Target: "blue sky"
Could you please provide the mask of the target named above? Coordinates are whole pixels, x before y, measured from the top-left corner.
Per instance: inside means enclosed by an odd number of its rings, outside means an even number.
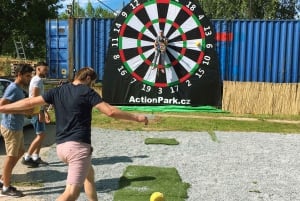
[[[110,8],[116,11],[118,11],[122,9],[123,8],[123,4],[124,2],[126,6],[130,1],[131,0],[101,0],[102,2]],[[74,1],[79,3],[81,7],[85,8],[88,2],[89,1],[93,4],[94,7],[96,7],[100,6],[106,9],[108,9],[100,3],[99,4],[99,0],[75,0]],[[66,9],[66,5],[68,4],[72,4],[72,2],[73,0],[65,0],[61,2],[64,6],[65,5],[62,11],[63,13]],[[297,8],[299,9],[298,12],[298,19],[300,19],[300,0],[297,0]]]
[[[102,2],[110,8],[116,11],[121,10],[123,7],[123,3],[124,1],[125,5],[129,3],[131,1],[129,0],[101,0]],[[100,6],[106,9],[107,8],[97,0],[90,0],[94,7],[98,7]],[[85,8],[89,0],[75,0],[73,1],[78,2],[81,7]],[[63,5],[72,4],[72,0],[66,0],[61,2]],[[63,11],[66,9],[66,6],[64,6]]]

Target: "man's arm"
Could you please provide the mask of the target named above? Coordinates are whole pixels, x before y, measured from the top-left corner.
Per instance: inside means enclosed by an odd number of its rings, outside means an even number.
[[[50,117],[47,111],[46,109],[45,111],[45,107],[41,106],[39,109],[38,107],[39,111],[38,110],[36,114],[38,114],[39,120],[41,122],[46,122],[46,118],[48,119],[47,122],[48,124],[50,120]],[[38,87],[33,87],[31,94],[32,97],[36,97],[40,95],[40,88]]]
[[[36,96],[38,97],[26,98],[13,103],[9,103],[3,104],[1,103],[3,100],[0,101],[0,112],[3,113],[8,113],[17,114],[24,113],[24,111],[27,111],[35,107],[36,106],[41,106],[45,104],[47,104],[46,103],[42,97],[43,96]]]
[[[146,126],[148,123],[148,118],[144,115],[138,115],[122,111],[116,107],[113,106],[105,102],[101,102],[95,106],[99,111],[110,117],[119,119],[132,120],[130,121],[144,122]]]
[[[0,101],[0,106],[5,105],[10,103],[10,100],[3,98],[1,98]]]
[[[31,94],[32,97],[35,97],[40,95],[40,89],[37,87],[33,87]]]

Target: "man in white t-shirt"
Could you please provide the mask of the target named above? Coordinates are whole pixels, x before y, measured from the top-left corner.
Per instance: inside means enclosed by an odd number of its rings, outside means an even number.
[[[22,164],[32,167],[37,167],[40,165],[48,165],[48,163],[42,160],[39,154],[41,149],[42,143],[45,137],[45,123],[49,123],[50,122],[50,118],[49,114],[42,105],[37,112],[32,116],[31,123],[33,124],[34,130],[36,134],[36,137],[32,142],[28,150],[25,154],[22,161]],[[36,74],[31,80],[29,87],[29,97],[34,97],[45,94],[44,93],[44,87],[43,78],[45,78],[48,72],[48,65],[44,62],[38,62],[36,66]]]

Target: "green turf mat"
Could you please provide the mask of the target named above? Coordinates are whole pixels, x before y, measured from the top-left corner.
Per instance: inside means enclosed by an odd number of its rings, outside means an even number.
[[[130,111],[138,111],[157,112],[195,112],[222,113],[229,113],[226,111],[224,111],[211,106],[200,106],[196,107],[190,106],[183,106],[171,105],[167,105],[165,106],[118,106],[121,110]]]
[[[179,143],[176,139],[172,138],[146,138],[145,140],[145,144],[157,144],[172,145],[178,145]]]
[[[166,201],[170,200],[175,201],[184,201],[187,197],[187,190],[190,184],[182,182],[182,181],[176,169],[174,168],[168,168],[149,166],[128,166],[125,171],[119,182],[119,188],[114,194],[114,201],[149,201],[150,197],[153,192],[159,192],[163,193]]]

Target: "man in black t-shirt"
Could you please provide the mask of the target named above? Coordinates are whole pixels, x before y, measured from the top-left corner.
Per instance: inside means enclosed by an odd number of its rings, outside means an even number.
[[[0,112],[5,113],[9,113],[32,108],[36,106],[48,104],[53,104],[55,108],[56,122],[56,140],[58,157],[64,162],[68,164],[68,171],[67,182],[65,190],[58,198],[57,201],[76,200],[79,196],[81,188],[83,185],[89,201],[98,201],[94,179],[94,171],[91,162],[91,154],[92,150],[91,143],[91,122],[92,116],[91,114],[93,107],[110,117],[141,122],[148,124],[148,120],[146,116],[142,115],[137,115],[119,110],[119,109],[103,101],[100,95],[94,91],[91,87],[97,78],[95,71],[92,68],[86,67],[79,70],[75,76],[74,81],[49,90],[44,95],[30,98],[0,107]]]

